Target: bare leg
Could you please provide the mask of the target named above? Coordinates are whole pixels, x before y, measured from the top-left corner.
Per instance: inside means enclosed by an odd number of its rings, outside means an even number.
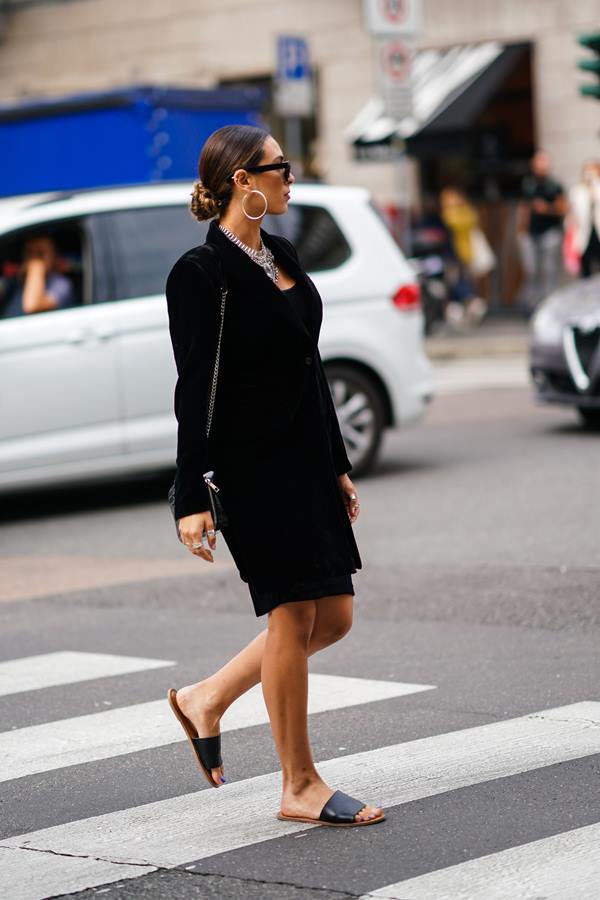
[[[317,600],[283,603],[270,613],[261,671],[263,693],[268,710],[274,739],[282,767],[283,791],[281,810],[286,815],[318,818],[321,809],[334,792],[320,776],[315,767],[309,742],[307,708],[308,696],[308,651],[311,633],[315,623]],[[380,807],[366,805],[354,816],[357,821],[379,815],[382,811]]]
[[[177,693],[177,701],[183,713],[192,721],[202,738],[219,734],[219,723],[223,714],[234,701],[252,687],[261,681],[261,667],[268,629],[264,629],[251,642],[215,673],[197,683],[183,687]],[[319,599],[308,646],[308,656],[338,640],[347,632],[352,616],[352,595],[339,595]],[[218,785],[224,773],[224,766],[212,770],[213,779]]]

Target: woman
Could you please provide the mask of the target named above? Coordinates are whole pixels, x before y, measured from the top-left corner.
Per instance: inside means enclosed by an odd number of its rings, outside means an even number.
[[[580,273],[582,278],[588,278],[600,270],[600,164],[595,160],[588,160],[582,168],[581,181],[569,190],[569,209],[566,227],[567,233],[572,232],[573,249],[580,258]]]
[[[487,311],[487,303],[480,297],[476,296],[471,269],[475,260],[474,235],[478,228],[478,217],[476,209],[472,205],[464,192],[454,187],[445,187],[440,194],[441,218],[450,231],[458,269],[456,280],[451,289],[452,300],[447,307],[447,317],[451,324],[461,325],[465,322],[478,325]]]
[[[207,139],[199,158],[199,180],[192,195],[191,211],[199,220],[212,219],[205,244],[187,251],[175,262],[166,283],[170,333],[178,374],[175,396],[178,436],[174,510],[182,541],[193,554],[212,563],[216,539],[203,472],[212,469],[229,522],[221,530],[243,581],[248,584],[256,616],[267,615],[267,628],[211,677],[168,694],[172,709],[185,730],[204,775],[215,788],[225,781],[220,748],[219,719],[232,702],[260,680],[282,769],[283,791],[279,818],[328,825],[372,824],[385,818],[381,807],[368,805],[328,786],[317,772],[311,754],[307,724],[308,656],[340,639],[351,628],[354,591],[351,576],[362,564],[352,529],[359,507],[348,460],[317,344],[322,318],[322,301],[289,240],[268,233],[259,227],[264,214],[285,214],[294,177],[278,143],[264,130],[250,126],[225,126]],[[218,334],[221,278],[227,289],[217,389],[209,441],[205,437],[207,404]]]

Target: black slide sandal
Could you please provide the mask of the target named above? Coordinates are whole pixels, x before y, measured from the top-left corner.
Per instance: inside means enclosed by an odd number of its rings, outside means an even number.
[[[177,689],[171,688],[168,692],[169,703],[178,720],[182,726],[195,754],[199,767],[212,787],[218,788],[219,786],[214,780],[211,773],[211,768],[217,768],[223,765],[221,754],[221,734],[203,738],[198,737],[197,732],[191,721],[183,714],[177,703],[176,697]]]
[[[294,821],[322,825],[341,827],[348,827],[374,824],[384,820],[386,815],[382,814],[371,819],[357,821],[353,818],[366,804],[337,789],[323,807],[319,819],[299,816],[289,816],[279,812],[277,818],[284,821]]]

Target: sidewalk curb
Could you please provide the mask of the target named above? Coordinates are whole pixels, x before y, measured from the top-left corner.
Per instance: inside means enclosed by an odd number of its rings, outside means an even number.
[[[425,353],[431,359],[445,360],[470,358],[523,356],[528,354],[530,342],[529,337],[518,338],[512,337],[505,340],[497,337],[485,339],[486,338],[457,340],[448,338],[425,338]]]

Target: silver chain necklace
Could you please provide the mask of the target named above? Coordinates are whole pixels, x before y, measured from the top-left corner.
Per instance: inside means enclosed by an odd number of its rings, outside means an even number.
[[[272,252],[264,243],[261,235],[261,245],[260,249],[256,250],[250,247],[232,232],[219,223],[220,230],[234,243],[247,253],[254,262],[261,266],[269,277],[276,283],[278,279],[278,269]]]

